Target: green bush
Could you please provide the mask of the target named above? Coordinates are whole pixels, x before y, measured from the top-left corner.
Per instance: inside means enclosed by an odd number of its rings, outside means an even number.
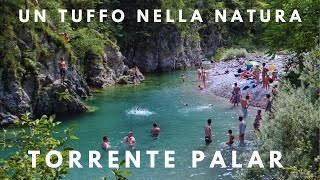
[[[214,57],[214,59],[219,60],[231,60],[237,58],[246,57],[247,55],[247,51],[244,49],[239,49],[233,48],[227,49],[221,48],[217,50],[217,52],[213,55]]]
[[[256,134],[254,141],[265,165],[269,163],[269,154],[271,150],[276,150],[282,152],[282,157],[281,162],[284,168],[267,168],[258,170],[254,169],[245,169],[240,174],[241,179],[256,179],[263,176],[280,179],[320,179],[320,155],[319,157],[320,145],[319,139],[320,133],[320,113],[319,109],[320,105],[319,90],[320,73],[317,67],[320,57],[319,51],[311,53],[309,57],[305,59],[303,73],[298,73],[300,82],[299,86],[291,84],[289,80],[282,80],[280,88],[277,98],[273,100],[273,108],[274,106],[273,118],[261,126],[261,132]]]
[[[55,116],[48,117],[44,115],[41,119],[34,120],[30,119],[30,113],[27,113],[22,116],[20,120],[16,120],[15,125],[20,128],[13,131],[4,130],[4,133],[0,133],[0,144],[3,151],[11,153],[7,159],[0,159],[0,179],[60,179],[67,175],[68,166],[68,162],[64,161],[62,165],[58,168],[49,168],[46,164],[45,157],[48,152],[52,150],[60,150],[64,159],[68,159],[68,151],[74,149],[71,147],[67,147],[67,142],[72,139],[78,139],[77,137],[71,134],[71,133],[75,127],[74,125],[68,128],[64,132],[59,132],[56,128],[61,122],[54,122]],[[37,156],[37,168],[32,168],[31,163],[31,156],[27,154],[28,150],[41,150],[41,154]],[[58,133],[59,137],[57,138]]]

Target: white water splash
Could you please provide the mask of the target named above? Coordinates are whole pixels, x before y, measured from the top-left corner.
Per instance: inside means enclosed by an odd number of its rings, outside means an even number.
[[[133,107],[135,108],[130,109],[132,110],[127,110],[127,114],[130,115],[145,116],[149,116],[155,113],[151,111],[147,110],[149,109],[144,109]]]

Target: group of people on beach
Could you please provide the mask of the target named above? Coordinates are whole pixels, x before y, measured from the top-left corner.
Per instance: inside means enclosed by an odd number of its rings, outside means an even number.
[[[239,122],[240,120],[239,129],[239,135],[240,143],[244,142],[245,127],[246,127],[245,123],[243,119],[247,117],[248,113],[249,102],[249,98],[250,98],[248,94],[246,95],[241,94],[241,90],[237,83],[234,83],[234,85],[231,98],[230,97],[230,102],[232,102],[234,107],[238,106],[240,102],[242,108],[243,116],[239,116]],[[262,63],[262,70],[260,71],[259,65],[258,65],[253,69],[253,73],[255,76],[255,83],[257,86],[260,82],[260,73],[261,73],[263,86],[261,87],[266,89],[267,91],[269,88],[269,82],[272,81],[270,82],[277,80],[277,76],[276,76],[275,72],[272,72],[272,77],[271,77],[267,74],[268,70],[266,67],[266,63]],[[261,110],[257,110],[257,112],[253,125],[255,132],[260,132],[260,122],[262,119],[262,112]],[[265,106],[265,112],[271,114],[272,114],[272,105],[271,96],[270,94],[266,94],[267,102]],[[273,85],[272,93],[275,97],[277,93],[277,85]],[[234,139],[234,137],[231,130],[229,130],[230,137],[230,141],[226,143],[229,145],[233,143],[230,143],[231,139]],[[243,72],[246,73],[248,72]]]
[[[134,148],[136,141],[134,137],[132,132],[128,132],[127,136],[124,137],[122,143],[126,144],[130,148]],[[157,123],[155,121],[153,124],[153,128],[151,128],[150,133],[151,137],[158,138],[160,134],[160,128],[159,128]],[[104,136],[102,141],[101,146],[103,150],[107,150],[111,148],[111,146],[109,140],[107,136]]]

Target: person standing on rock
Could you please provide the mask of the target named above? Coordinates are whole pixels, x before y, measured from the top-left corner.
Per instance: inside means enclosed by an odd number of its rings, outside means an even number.
[[[256,69],[255,67],[254,72],[256,83],[257,86],[259,84],[260,70],[259,65],[256,65]]]
[[[62,84],[65,80],[66,74],[66,64],[64,58],[61,58],[58,64],[58,65],[60,72],[60,76],[61,82]]]
[[[267,101],[265,109],[265,113],[266,112],[272,113],[272,107],[271,96],[272,95],[268,94],[265,96],[267,97]]]
[[[264,89],[265,87],[265,81],[267,73],[267,68],[265,67],[266,65],[266,63],[263,63],[262,66],[262,79]]]
[[[246,117],[248,113],[249,102],[249,98],[248,94],[245,98],[243,97],[242,97],[240,102],[242,107],[242,109],[244,116],[243,115],[244,119]]]
[[[237,103],[237,107],[240,101],[240,87],[237,86],[237,83],[234,83],[233,94],[233,98],[234,108]]]

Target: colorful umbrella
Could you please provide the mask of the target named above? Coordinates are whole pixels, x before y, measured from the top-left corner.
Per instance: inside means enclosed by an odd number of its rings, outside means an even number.
[[[260,67],[260,63],[256,61],[247,61],[246,64],[248,66],[254,66],[259,65]]]

